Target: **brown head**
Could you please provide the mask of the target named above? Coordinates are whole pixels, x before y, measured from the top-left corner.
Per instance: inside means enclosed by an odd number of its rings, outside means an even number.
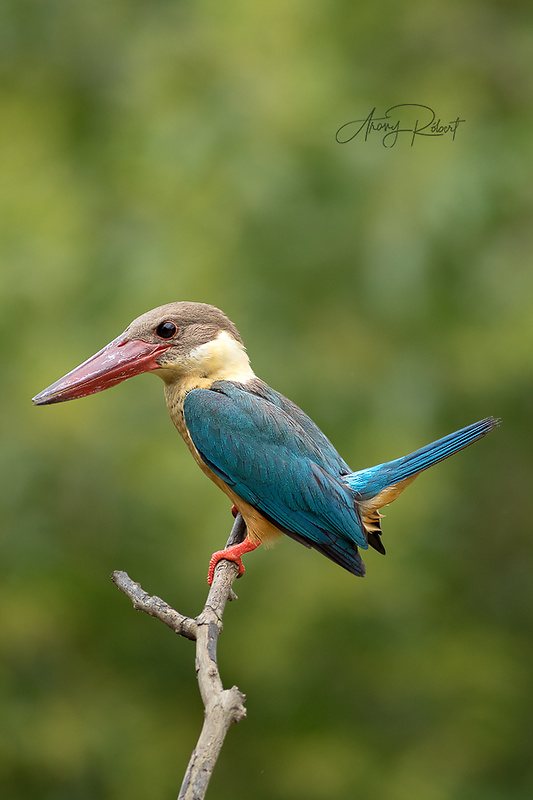
[[[146,313],[134,320],[122,334],[93,356],[33,398],[34,404],[41,405],[61,402],[86,396],[103,390],[135,375],[151,371],[157,372],[167,382],[178,380],[185,375],[200,374],[206,376],[217,371],[222,361],[235,360],[248,364],[242,340],[238,331],[231,321],[217,308],[203,303],[187,302],[177,302],[161,306]]]

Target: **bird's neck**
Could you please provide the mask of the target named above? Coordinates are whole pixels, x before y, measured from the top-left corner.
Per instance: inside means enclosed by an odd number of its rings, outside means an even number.
[[[246,384],[256,378],[243,345],[224,331],[215,339],[193,349],[178,369],[168,369],[158,371],[165,383],[165,395],[168,411],[175,426],[190,448],[190,442],[183,415],[183,403],[188,392],[196,388],[209,388],[215,381],[228,380]]]

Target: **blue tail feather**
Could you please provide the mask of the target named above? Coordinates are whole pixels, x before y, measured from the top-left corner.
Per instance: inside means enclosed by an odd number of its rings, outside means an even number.
[[[489,417],[448,435],[404,457],[343,476],[343,481],[359,494],[360,500],[366,500],[376,496],[381,491],[411,477],[445,459],[483,437],[499,424],[499,420],[493,417]]]

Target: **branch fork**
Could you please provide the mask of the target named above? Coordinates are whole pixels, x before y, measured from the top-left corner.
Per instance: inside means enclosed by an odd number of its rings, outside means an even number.
[[[177,800],[203,800],[208,784],[228,730],[232,723],[239,722],[246,718],[245,696],[235,685],[230,689],[224,689],[218,668],[217,657],[218,637],[222,630],[222,618],[227,600],[237,599],[231,587],[238,574],[238,566],[233,562],[221,560],[217,566],[204,608],[197,618],[193,618],[182,615],[157,596],[150,596],[123,571],[112,572],[111,578],[117,587],[131,599],[134,607],[160,620],[179,635],[196,642],[196,673],[204,708],[204,722],[198,741],[190,759]],[[246,535],[245,523],[239,513],[235,521],[226,547],[241,543]]]

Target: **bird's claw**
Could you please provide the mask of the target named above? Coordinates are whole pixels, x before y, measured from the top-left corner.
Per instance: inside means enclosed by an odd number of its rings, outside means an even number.
[[[238,573],[237,578],[241,578],[245,570],[241,557],[237,555],[233,555],[225,550],[214,552],[211,558],[209,564],[207,583],[210,587],[212,584],[216,567],[221,560],[228,560],[234,562],[238,567]]]

